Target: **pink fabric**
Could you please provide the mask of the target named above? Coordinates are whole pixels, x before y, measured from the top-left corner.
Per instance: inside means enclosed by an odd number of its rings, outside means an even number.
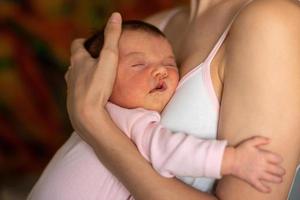
[[[107,108],[112,118],[125,134],[134,141],[142,155],[147,159],[160,174],[166,177],[181,176],[204,176],[220,178],[220,168],[226,141],[208,140],[202,140],[198,138],[181,133],[173,133],[159,124],[160,116],[157,112],[148,111],[143,109],[127,109],[108,103]],[[134,199],[128,191],[102,164],[99,160],[91,147],[86,143],[74,132],[69,139],[59,150],[48,165],[30,193],[28,197],[29,200],[76,200],[87,199],[91,200],[102,199],[112,200],[117,199]]]
[[[110,103],[108,103],[107,108],[113,120],[124,133],[133,140],[141,154],[145,157],[160,174],[166,177],[183,176],[200,177],[204,176],[214,178],[220,178],[221,165],[224,151],[227,144],[227,141],[213,140],[204,140],[191,135],[179,132],[174,133],[160,125],[160,115],[156,112],[143,109],[126,109]]]
[[[112,175],[99,160],[91,147],[86,143],[74,132],[64,145],[60,148],[46,168],[28,196],[27,200],[122,200],[133,199],[133,198],[128,191],[117,178]]]

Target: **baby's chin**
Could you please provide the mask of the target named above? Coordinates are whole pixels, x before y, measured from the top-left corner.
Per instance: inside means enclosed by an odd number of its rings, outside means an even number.
[[[109,101],[119,106],[124,108],[131,109],[142,108],[151,111],[155,111],[159,113],[161,113],[168,102],[166,101],[145,101],[133,102],[117,101],[117,102],[112,99],[109,100]]]
[[[161,104],[151,105],[146,105],[142,108],[149,110],[154,111],[161,113],[166,105],[166,102],[165,104]]]
[[[161,113],[163,109],[164,108],[145,108],[145,109],[158,112],[159,113]]]

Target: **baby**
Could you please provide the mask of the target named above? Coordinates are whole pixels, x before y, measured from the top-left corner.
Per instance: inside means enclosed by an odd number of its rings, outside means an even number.
[[[268,139],[261,137],[256,137],[244,141],[236,147],[227,146],[227,142],[223,140],[205,140],[180,132],[173,132],[163,127],[160,123],[160,113],[169,101],[176,89],[179,77],[175,59],[171,46],[162,32],[155,27],[144,22],[132,20],[123,22],[121,37],[119,43],[119,57],[118,72],[110,101],[107,105],[107,109],[116,124],[136,145],[140,152],[162,176],[169,177],[179,176],[220,178],[225,175],[234,175],[246,181],[260,191],[266,182],[281,183],[284,171],[279,165],[282,160],[278,155],[260,148],[260,146],[270,143]],[[78,135],[74,132],[71,137],[56,154],[47,167],[31,192],[28,199],[129,199],[133,198],[120,182],[100,163],[93,151]],[[104,37],[103,30],[91,36],[83,45],[93,57],[97,58],[102,47]]]

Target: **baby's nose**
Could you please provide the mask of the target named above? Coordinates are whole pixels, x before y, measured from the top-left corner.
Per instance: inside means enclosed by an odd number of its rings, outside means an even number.
[[[152,72],[153,77],[155,77],[161,79],[166,78],[168,76],[168,72],[166,68],[167,67],[160,66],[155,68],[154,68]]]

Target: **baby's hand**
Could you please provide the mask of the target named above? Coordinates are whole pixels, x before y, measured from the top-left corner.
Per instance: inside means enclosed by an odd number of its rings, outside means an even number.
[[[235,149],[234,154],[234,159],[231,174],[236,176],[246,181],[259,191],[268,193],[272,191],[271,190],[267,183],[282,183],[282,177],[285,173],[285,169],[280,166],[283,160],[281,156],[272,152],[265,150],[259,147],[269,143],[271,141],[267,138],[263,137],[254,137],[244,141],[238,145]]]

